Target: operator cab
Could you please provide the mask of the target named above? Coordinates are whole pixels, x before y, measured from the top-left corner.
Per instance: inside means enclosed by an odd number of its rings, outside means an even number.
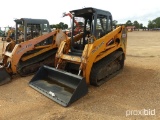
[[[74,52],[78,52],[82,53],[82,49],[83,50],[86,43],[92,43],[93,41],[102,37],[111,31],[112,31],[112,16],[110,12],[94,8],[88,7],[90,8],[86,8],[70,11],[73,17],[72,22],[72,32],[70,33],[75,33],[74,29],[75,30],[77,26],[74,23],[75,19],[80,25],[80,29],[77,35],[73,34],[71,34],[71,42],[72,40],[71,51]],[[76,40],[76,36],[78,36],[78,34],[83,34],[83,37],[78,41]],[[89,41],[90,38],[91,40],[91,35],[93,40]]]
[[[49,22],[47,20],[43,19],[34,19],[24,18],[20,18],[22,19],[17,19],[15,20],[16,24],[16,26],[15,31],[16,29],[15,35],[15,39],[17,43],[18,41],[19,40],[24,41],[29,40],[44,34],[51,32],[50,25],[49,27]]]

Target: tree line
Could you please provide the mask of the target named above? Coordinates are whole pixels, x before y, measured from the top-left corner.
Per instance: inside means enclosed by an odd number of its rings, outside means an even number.
[[[135,26],[135,29],[146,29],[148,27],[143,26],[143,24],[138,22],[136,19],[133,23],[131,20],[129,20],[123,25],[128,26]],[[117,20],[113,20],[113,26],[115,26],[119,25]]]
[[[152,20],[149,20],[148,23],[147,27],[145,26],[143,26],[143,24],[138,22],[137,20],[133,21],[133,22],[130,20],[128,20],[125,24],[125,26],[135,26],[135,29],[160,29],[160,17],[158,17]],[[58,23],[60,24],[54,24],[50,25],[51,30],[52,28],[61,29],[68,29],[68,24],[66,24],[62,22]],[[113,26],[115,26],[119,25],[117,20],[113,20]]]
[[[60,29],[67,29],[68,28],[68,24],[66,24],[62,22],[58,23],[60,24],[51,24],[50,27],[52,30],[53,28]]]
[[[149,20],[148,23],[147,27],[145,26],[143,26],[143,24],[138,22],[136,19],[133,23],[131,20],[128,20],[125,24],[125,26],[135,26],[135,29],[160,29],[160,17],[155,18],[157,19]],[[113,26],[114,26],[118,25],[118,21],[117,20],[113,20]]]
[[[157,19],[149,20],[148,23],[148,28],[153,29],[158,29],[159,28],[160,30],[160,17],[155,18]]]

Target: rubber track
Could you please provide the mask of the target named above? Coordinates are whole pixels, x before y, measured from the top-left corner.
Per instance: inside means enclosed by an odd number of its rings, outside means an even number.
[[[116,51],[112,53],[107,56],[99,61],[93,64],[93,66],[91,70],[90,79],[90,84],[94,85],[95,86],[99,86],[106,82],[107,81],[112,78],[119,73],[120,73],[123,68],[124,64],[124,56],[123,59],[120,63],[120,65],[121,65],[119,70],[114,73],[113,73],[99,81],[98,83],[97,80],[97,75],[98,77],[97,73],[99,73],[96,71],[99,71],[105,67],[107,67],[124,53],[121,51]],[[102,73],[100,74],[104,74],[106,73]]]
[[[33,65],[44,61],[45,62],[44,60],[49,58],[50,56],[54,56],[56,53],[57,49],[53,49],[51,50],[46,52],[42,54],[28,60],[23,62],[24,61],[20,61],[17,66],[17,72],[22,76],[27,76],[35,73],[36,71],[36,69],[33,73],[33,70],[31,73],[27,74],[24,73],[23,70],[25,67],[31,66],[32,68]],[[53,60],[52,62],[54,62]]]

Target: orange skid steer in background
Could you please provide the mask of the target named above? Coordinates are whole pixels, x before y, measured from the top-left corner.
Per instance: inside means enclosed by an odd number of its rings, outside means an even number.
[[[15,39],[11,39],[11,41],[7,43],[8,44],[4,47],[2,55],[2,59],[0,63],[0,85],[2,85],[11,81],[11,76],[18,73],[22,76],[26,76],[34,73],[43,65],[54,66],[54,60],[57,49],[60,44],[61,41],[66,39],[69,37],[60,30],[51,31],[48,20],[42,19],[36,19],[20,18],[22,19],[17,19],[15,20],[16,24],[15,33]]]
[[[112,16],[110,12],[94,8],[85,8],[71,11],[69,12],[73,15],[72,21],[72,33],[74,32],[74,19],[81,19],[84,27],[82,32],[76,35],[72,34],[71,39],[69,39],[62,41],[56,53],[55,61],[55,68],[47,66],[42,66],[32,79],[29,84],[32,87],[51,99],[64,106],[68,106],[69,105],[83,96],[88,93],[88,89],[87,84],[91,84],[95,86],[99,86],[119,73],[123,68],[126,55],[127,32],[125,26],[120,26],[113,30],[112,27]]]

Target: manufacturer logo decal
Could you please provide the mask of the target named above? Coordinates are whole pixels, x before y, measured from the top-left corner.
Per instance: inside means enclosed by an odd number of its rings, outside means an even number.
[[[17,53],[18,54],[22,52],[26,49],[32,46],[32,44],[29,44],[25,46],[18,50]]]
[[[104,43],[104,41],[100,43],[96,48],[92,50],[92,54],[96,52]]]

